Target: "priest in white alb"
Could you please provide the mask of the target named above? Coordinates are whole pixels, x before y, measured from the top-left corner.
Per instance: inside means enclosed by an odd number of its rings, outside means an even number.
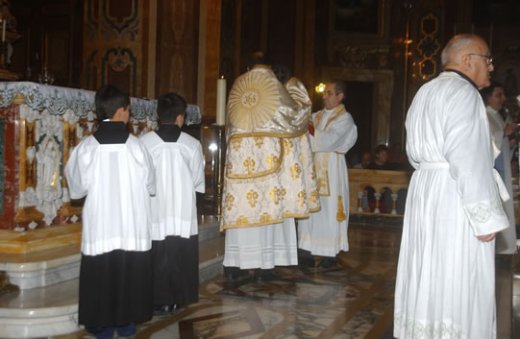
[[[357,128],[351,115],[346,109],[343,103],[346,95],[346,84],[342,81],[337,80],[327,83],[323,95],[325,108],[313,114],[310,127],[310,137],[318,183],[320,197],[321,211],[312,214],[306,219],[298,220],[299,248],[310,252],[313,256],[322,257],[319,264],[324,267],[335,265],[335,256],[342,251],[348,251],[348,234],[347,236],[349,203],[348,173],[345,155],[354,145],[357,139]]]
[[[502,199],[510,198],[499,175],[493,168],[494,156],[486,113],[479,89],[489,85],[489,76],[493,66],[488,45],[479,37],[468,33],[452,37],[442,52],[443,73],[422,86],[414,98],[406,118],[406,149],[409,160],[415,169],[408,190],[396,282],[394,314],[394,336],[398,338],[435,338],[490,339],[496,338],[495,285],[495,234],[508,226],[509,222],[502,206]]]
[[[495,168],[501,176],[504,182],[510,196],[513,196],[512,183],[512,174],[511,165],[512,155],[510,137],[514,137],[518,129],[518,125],[509,121],[504,120],[500,112],[504,108],[504,104],[506,100],[504,89],[500,84],[494,83],[480,91],[486,107],[492,141],[494,146],[498,150],[498,154],[495,160]],[[503,204],[504,209],[509,220],[509,227],[497,234],[496,239],[496,253],[501,254],[514,254],[517,252],[516,237],[516,223],[513,199],[508,199]]]

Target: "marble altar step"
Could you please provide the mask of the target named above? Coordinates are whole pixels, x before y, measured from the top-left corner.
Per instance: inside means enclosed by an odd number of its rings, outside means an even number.
[[[33,261],[24,265],[32,269],[37,266],[40,276],[39,281],[46,283],[40,286],[28,288],[21,288],[19,292],[0,294],[0,338],[40,338],[67,334],[79,331],[77,323],[78,277],[70,272],[79,271],[79,254],[70,247],[64,257],[53,257],[56,253],[40,253],[40,258],[46,259],[39,261],[32,257]],[[201,283],[222,274],[222,265],[224,249],[224,236],[219,232],[216,220],[209,218],[203,219],[199,227],[199,277]],[[45,271],[45,266],[54,272],[55,277],[51,279]],[[20,271],[24,264],[19,262],[15,264],[11,262]],[[60,270],[69,272],[65,274],[59,274]],[[77,269],[69,266],[77,264]],[[59,275],[65,280],[59,281]],[[2,263],[8,269],[9,265]],[[11,274],[16,270],[11,270]],[[33,281],[38,279],[29,279]]]

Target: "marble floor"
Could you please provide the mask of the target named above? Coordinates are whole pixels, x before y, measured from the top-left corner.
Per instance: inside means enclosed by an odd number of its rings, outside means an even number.
[[[372,225],[352,225],[349,230],[350,251],[339,256],[337,266],[329,268],[297,267],[276,268],[278,278],[268,281],[258,281],[249,276],[233,283],[226,283],[221,276],[200,285],[200,301],[169,316],[155,317],[149,322],[139,326],[136,338],[170,339],[175,338],[362,338],[392,338],[393,293],[401,227]],[[510,317],[500,325],[510,328],[500,330],[499,338],[513,338],[511,319],[512,288],[507,292],[507,278],[512,276],[513,266],[512,261],[506,258],[498,265],[497,274],[506,292],[499,300],[498,309],[502,308],[502,317]],[[57,339],[92,338],[83,331],[71,335],[55,337]]]

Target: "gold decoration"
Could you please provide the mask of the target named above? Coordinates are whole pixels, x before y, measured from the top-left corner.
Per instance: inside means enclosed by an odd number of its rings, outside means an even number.
[[[232,148],[236,151],[240,150],[241,146],[242,140],[241,138],[231,138],[230,143]]]
[[[267,161],[268,167],[270,169],[278,168],[280,165],[280,159],[276,155],[271,154],[267,157]]]
[[[298,193],[298,203],[301,208],[304,204],[306,200],[306,195],[305,191],[301,191],[299,192]]]
[[[276,204],[277,204],[283,199],[286,194],[286,192],[285,188],[281,187],[282,188],[274,187],[273,187],[269,193],[270,196],[272,201]]]
[[[225,204],[226,208],[228,211],[232,209],[233,208],[233,204],[235,199],[233,195],[229,194],[227,194],[224,201],[225,201]]]
[[[319,192],[317,191],[312,191],[310,195],[310,199],[309,199],[313,204],[317,204],[319,200]]]
[[[254,137],[255,146],[258,148],[261,148],[264,143],[264,137]]]
[[[248,174],[252,174],[254,172],[255,164],[256,164],[254,160],[254,159],[251,158],[249,157],[243,161],[243,165],[246,170]]]
[[[245,174],[241,173],[235,173],[231,171],[226,171],[226,178],[231,179],[250,179],[262,177],[273,174],[280,170],[281,165],[283,161],[284,155],[283,141],[280,138],[276,140],[280,143],[280,154],[276,159],[272,159],[272,163],[267,163],[273,166],[269,167],[263,170],[256,168],[256,162],[252,159],[250,157],[243,161],[242,162],[242,166],[246,169]],[[232,140],[235,138],[240,139],[247,138],[240,135],[241,136],[233,136],[229,139]],[[271,161],[268,159],[261,159],[261,163],[259,167],[266,161]],[[233,162],[228,159],[227,163]],[[245,153],[244,149],[241,151]]]
[[[272,216],[267,213],[263,213],[260,217],[260,222],[263,223],[267,224],[271,223],[273,219]]]
[[[294,179],[298,179],[300,176],[302,172],[302,170],[298,163],[294,163],[290,168],[291,173],[291,177]]]
[[[246,195],[248,201],[250,206],[253,208],[255,207],[258,200],[259,194],[255,191],[250,190]]]
[[[243,226],[245,226],[249,224],[249,221],[247,217],[242,215],[237,218],[237,222],[236,224],[238,227]]]
[[[279,93],[276,81],[267,73],[255,71],[250,71],[239,77],[233,86],[229,95],[228,106],[228,115],[230,124],[234,127],[246,130],[253,130],[257,127],[262,126],[271,120],[278,109]]]
[[[346,214],[345,214],[341,195],[338,195],[338,207],[336,219],[340,222],[346,220]]]
[[[321,196],[329,196],[330,194],[329,178],[328,174],[329,158],[329,154],[324,152],[319,152],[314,154],[314,165],[316,173],[317,179],[318,190]]]
[[[287,138],[285,139],[284,140],[283,146],[284,148],[284,152],[286,153],[290,153],[292,152],[293,144],[292,145],[291,139]]]

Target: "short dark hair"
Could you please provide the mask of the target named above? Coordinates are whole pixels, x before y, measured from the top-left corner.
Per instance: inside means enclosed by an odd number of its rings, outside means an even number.
[[[246,70],[250,70],[252,68],[256,65],[271,65],[272,61],[269,57],[264,51],[260,50],[253,50],[255,51],[251,52],[246,62]]]
[[[329,82],[332,84],[334,84],[335,88],[335,92],[336,94],[341,93],[343,93],[343,99],[340,103],[345,104],[346,100],[346,96],[347,90],[346,84],[343,80],[335,79]]]
[[[158,100],[157,110],[158,118],[161,123],[174,123],[177,118],[177,116],[185,114],[187,106],[186,100],[181,96],[173,92],[169,92],[161,95]]]
[[[343,93],[345,97],[346,96],[346,92],[347,88],[346,89],[346,84],[343,80],[339,80],[337,79],[330,82],[335,85],[335,89],[336,93]]]
[[[493,93],[496,88],[500,88],[504,89],[504,86],[497,82],[491,82],[490,86],[484,88],[480,90],[480,93],[485,104],[487,104],[487,101],[488,99]]]
[[[130,106],[130,99],[128,94],[116,86],[108,84],[98,89],[95,95],[95,104],[96,112],[97,116],[100,121],[112,118],[119,108],[126,108]]]
[[[383,151],[384,151],[388,152],[389,150],[388,146],[384,144],[380,144],[378,145],[377,145],[374,151],[374,155],[375,153],[376,155],[382,152]]]

